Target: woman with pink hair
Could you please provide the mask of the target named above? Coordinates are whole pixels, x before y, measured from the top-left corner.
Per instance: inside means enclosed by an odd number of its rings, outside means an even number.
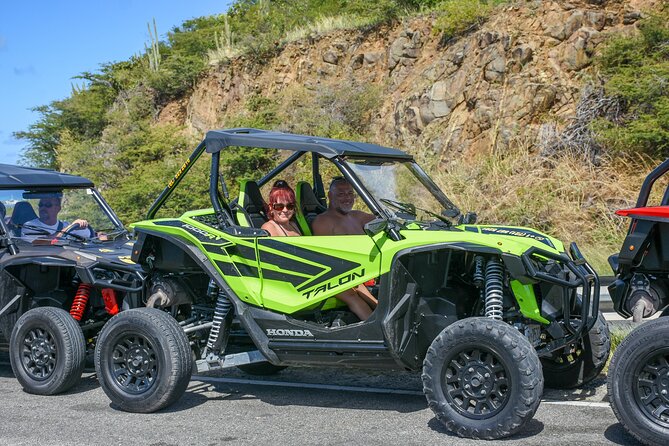
[[[270,220],[261,226],[272,236],[301,236],[302,234],[294,219],[296,210],[296,200],[294,191],[285,181],[281,180],[275,182],[269,194],[269,203],[267,213]],[[376,300],[367,289],[359,290],[365,286],[361,285],[355,288],[343,291],[336,295],[337,298],[346,303],[349,308],[360,320],[364,321],[369,317],[376,305]]]
[[[284,180],[277,180],[270,191],[268,208],[266,214],[270,219],[260,227],[266,231],[272,236],[298,236],[302,235],[300,230],[294,218],[296,211],[296,200],[294,191]]]

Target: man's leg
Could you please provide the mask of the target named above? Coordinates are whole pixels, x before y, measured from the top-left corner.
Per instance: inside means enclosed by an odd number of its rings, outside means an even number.
[[[336,297],[346,303],[350,310],[362,321],[366,320],[371,314],[372,310],[368,304],[362,299],[354,289],[350,289],[336,295]]]
[[[362,284],[352,289],[367,303],[367,304],[372,310],[376,308],[378,304],[378,300],[374,297],[364,284]]]

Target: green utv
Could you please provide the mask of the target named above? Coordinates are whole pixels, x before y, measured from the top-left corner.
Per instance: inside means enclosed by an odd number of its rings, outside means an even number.
[[[272,374],[288,366],[330,366],[421,371],[428,405],[449,430],[461,436],[494,439],[517,433],[532,418],[539,404],[544,385],[566,388],[578,386],[596,377],[608,357],[609,339],[605,322],[598,312],[599,278],[572,243],[568,253],[560,241],[528,228],[474,224],[475,214],[462,214],[417,164],[403,151],[371,144],[250,129],[211,130],[148,211],[148,220],[133,224],[137,236],[132,259],[144,268],[150,290],[147,308],[124,311],[110,320],[100,333],[96,349],[96,369],[104,391],[121,409],[139,412],[156,411],[179,398],[187,384],[194,358],[198,372],[237,366],[254,374]],[[362,235],[312,236],[310,224],[326,207],[324,186],[334,176],[345,176],[361,199],[358,204],[375,216]],[[270,182],[279,178],[294,182],[297,198],[297,220],[304,237],[271,237],[259,227],[266,221],[263,197]],[[243,181],[237,198],[229,200],[221,160],[228,147],[268,149],[278,157],[277,166],[256,181]],[[197,161],[210,158],[210,209],[192,210],[176,218],[154,218]],[[378,299],[378,306],[365,322],[358,321],[334,295],[364,283]]]

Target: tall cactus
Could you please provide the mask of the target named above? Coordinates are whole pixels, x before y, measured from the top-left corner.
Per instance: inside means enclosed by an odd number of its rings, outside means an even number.
[[[220,35],[216,30],[214,34],[214,39],[216,46],[216,57],[219,58],[221,57],[226,58],[233,56],[235,53],[235,41],[235,36],[229,25],[228,16],[224,14],[223,18],[224,22],[224,28],[222,33]]]
[[[153,20],[153,29],[152,31],[150,23],[146,23],[151,41],[151,48],[149,49],[145,44],[145,48],[148,55],[149,61],[149,67],[151,71],[157,72],[160,67],[160,61],[161,59],[159,47],[159,38],[158,36],[155,18]]]

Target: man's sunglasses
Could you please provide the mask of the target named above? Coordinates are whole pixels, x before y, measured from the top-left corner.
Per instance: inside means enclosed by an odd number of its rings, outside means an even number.
[[[289,211],[294,211],[295,209],[295,204],[274,203],[272,206],[273,210],[277,211],[281,211],[285,209]]]
[[[38,202],[38,207],[42,207],[51,208],[53,205],[53,203],[49,202],[40,202],[39,204]]]

